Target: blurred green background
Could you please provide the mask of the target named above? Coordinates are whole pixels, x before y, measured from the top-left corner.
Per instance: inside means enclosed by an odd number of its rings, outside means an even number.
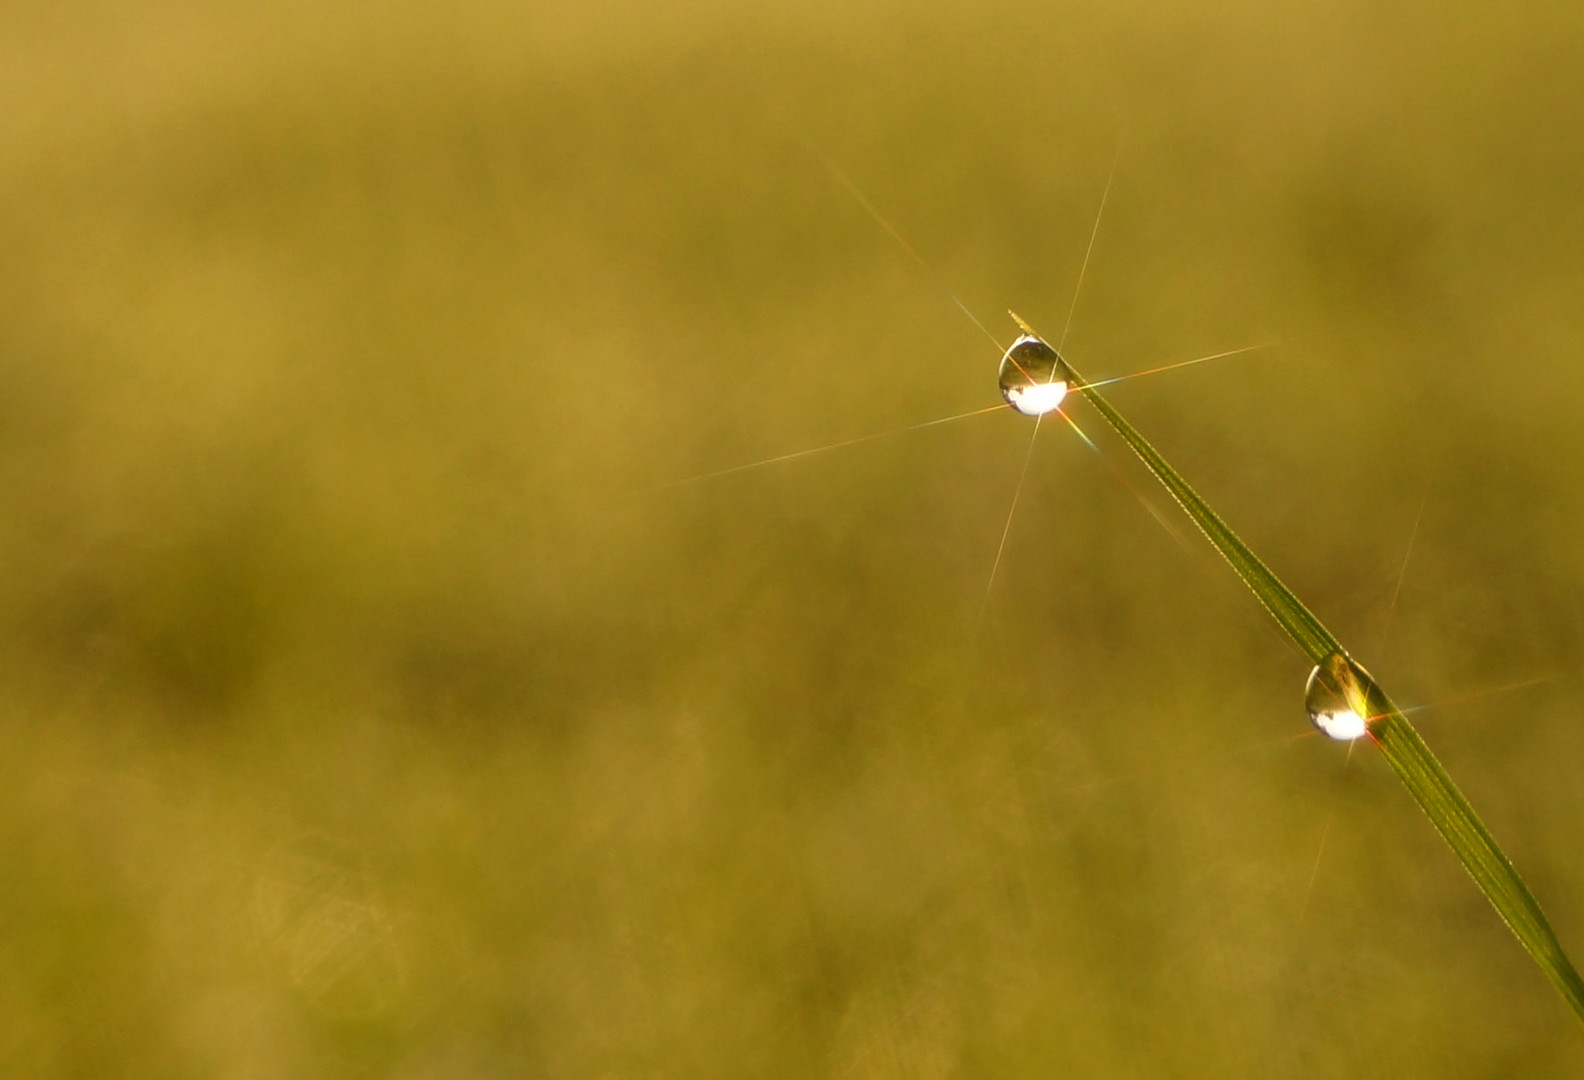
[[[1375,753],[1305,736],[1303,660],[1080,402],[1098,456],[1057,423],[1042,429],[993,591],[984,590],[1031,428],[1007,410],[704,481],[670,481],[994,404],[997,350],[819,162],[839,164],[1004,345],[1010,307],[1058,337],[1114,154],[1117,172],[1065,351],[1093,379],[1271,340],[1276,348],[1116,386],[1110,395],[1356,653],[1415,718],[1535,889],[1575,957],[1584,951],[1580,675],[1584,668],[1584,14],[1576,4],[940,3],[429,5],[19,3],[0,13],[0,1073],[60,1077],[1563,1077],[1584,1071],[1584,1036]],[[1177,543],[1129,489],[1171,512]]]

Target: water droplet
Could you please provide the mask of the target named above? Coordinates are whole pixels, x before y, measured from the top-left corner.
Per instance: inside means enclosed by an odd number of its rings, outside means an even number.
[[[1046,342],[1035,336],[1026,334],[1016,339],[1004,355],[999,370],[999,387],[1007,403],[1020,413],[1029,416],[1042,416],[1056,409],[1061,403],[1070,387],[1060,373],[1059,355]]]
[[[1314,726],[1329,737],[1341,741],[1350,741],[1367,734],[1369,717],[1368,690],[1374,681],[1362,667],[1341,653],[1333,653],[1311,672],[1306,688],[1305,707]]]

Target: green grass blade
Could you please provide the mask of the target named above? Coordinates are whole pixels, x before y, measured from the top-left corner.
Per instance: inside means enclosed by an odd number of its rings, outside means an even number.
[[[1367,674],[1348,664],[1361,678],[1354,691],[1362,695],[1369,736],[1492,905],[1577,1015],[1584,1022],[1584,983],[1562,948],[1540,906],[1465,797],[1409,721]],[[1347,655],[1340,643],[1152,446],[1105,398],[1062,359],[1058,361],[1064,378],[1096,408],[1179,503],[1301,650],[1317,665],[1326,665],[1330,658]]]
[[[1584,1020],[1584,983],[1562,948],[1540,906],[1507,856],[1503,853],[1458,787],[1409,721],[1381,693],[1379,706],[1371,713],[1370,734],[1388,762],[1517,938],[1579,1017]]]
[[[1333,653],[1343,651],[1340,643],[1291,591],[1277,578],[1203,499],[1096,389],[1085,384],[1063,359],[1070,385],[1076,386],[1121,436],[1168,490],[1297,645],[1317,664]]]

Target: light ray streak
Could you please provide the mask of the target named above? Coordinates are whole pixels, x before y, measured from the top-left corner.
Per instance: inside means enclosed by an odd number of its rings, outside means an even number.
[[[1055,411],[1090,449],[1099,453],[1099,448],[1071,417],[1059,406]]]
[[[863,443],[1002,410],[1008,407],[1004,403],[902,427],[856,437],[807,449],[792,452],[691,476],[664,482],[655,486],[662,489],[706,480],[856,445]]]
[[[980,611],[982,618],[988,607],[1000,561],[1004,552],[1021,492],[1032,456],[1042,417],[1036,417],[1004,527],[998,545]]]
[[[838,165],[811,142],[804,141],[808,149],[855,199],[859,204],[901,247],[924,271],[937,286],[1000,351],[1001,345],[997,339],[947,285],[935,270],[914,248],[908,241],[870,201],[859,187]]]
[[[1121,148],[1119,143],[1114,156],[1088,243],[1075,287],[1066,322],[1056,350],[1060,354],[1071,326],[1082,286],[1098,232],[1102,217],[1119,161]]]
[[[1397,709],[1404,716],[1517,690],[1554,681],[1567,677],[1565,673],[1554,673],[1492,688],[1488,688],[1443,698],[1420,705]],[[1381,713],[1365,717],[1366,731],[1360,738],[1368,737],[1373,741],[1378,741],[1374,732],[1367,727],[1388,714]],[[1351,760],[1352,747],[1360,740],[1354,739],[1348,741],[1348,755],[1347,760]]]
[[[1107,379],[1090,382],[1071,388],[1077,390],[1088,388],[1100,388],[1142,377],[1166,372],[1214,360],[1264,349],[1276,347],[1277,342],[1264,342],[1161,366]]]
[[[1009,408],[1008,404],[1002,403],[896,429],[866,435],[661,483],[655,486],[662,488],[691,483],[820,453]],[[1088,387],[1098,388],[1195,364],[1264,348],[1274,347],[1275,343],[1262,343],[1111,378],[1074,386],[1071,391],[1078,391]],[[1063,407],[1056,411],[1078,437],[1092,450],[1100,452],[1115,473],[1116,467]],[[1147,499],[1132,486],[1121,473],[1117,472],[1118,477],[1174,536],[1180,536]],[[1028,334],[1039,337],[1016,313],[1009,313]],[[1014,364],[1032,383],[1033,379],[1013,358]]]
[[[1427,489],[1421,499],[1408,540],[1387,611],[1383,621],[1378,652],[1383,654],[1390,641],[1390,633],[1396,609],[1409,565],[1430,493]]]
[[[1179,546],[1189,549],[1188,541],[1179,530],[1146,495],[1133,484],[1111,457],[1102,453],[1100,456],[1115,477],[1129,493],[1133,495],[1144,508]]]
[[[1559,680],[1567,676],[1563,673],[1553,673],[1504,685],[1467,692],[1424,704],[1401,709],[1402,713],[1406,715],[1462,703],[1481,698],[1514,691]]]
[[[1310,903],[1318,875],[1325,847],[1335,816],[1334,809],[1328,817],[1322,832],[1319,846],[1303,898],[1299,914],[1298,923],[1302,927]]]

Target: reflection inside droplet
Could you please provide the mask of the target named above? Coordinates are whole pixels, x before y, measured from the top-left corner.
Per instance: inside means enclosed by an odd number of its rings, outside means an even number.
[[[1014,409],[1027,416],[1041,416],[1057,409],[1069,390],[1066,380],[1060,377],[1057,352],[1037,336],[1025,334],[1017,339],[1005,353],[999,369],[999,386],[1004,398]]]
[[[1366,734],[1368,729],[1366,686],[1370,678],[1363,669],[1344,655],[1337,653],[1331,655],[1311,672],[1306,687],[1305,706],[1311,721],[1317,729],[1331,738],[1341,741],[1352,741]]]

